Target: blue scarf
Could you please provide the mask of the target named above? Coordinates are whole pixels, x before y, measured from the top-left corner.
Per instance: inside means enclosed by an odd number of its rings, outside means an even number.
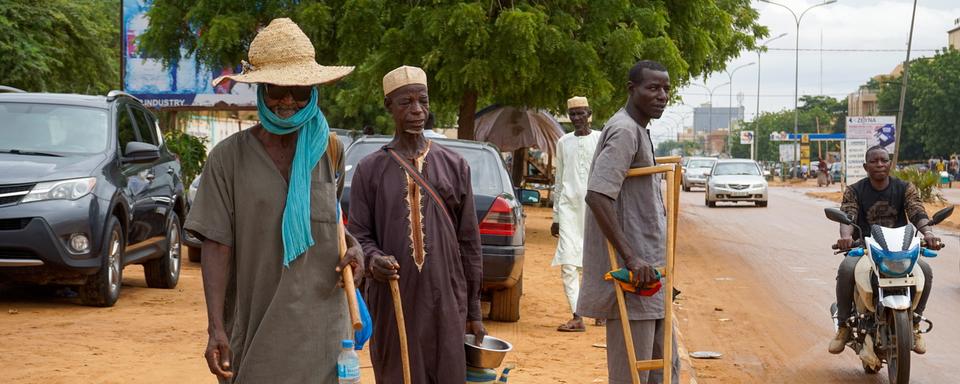
[[[284,247],[283,264],[286,267],[315,243],[311,233],[310,206],[310,188],[312,171],[327,148],[329,131],[329,126],[317,103],[318,91],[314,86],[309,101],[306,106],[288,119],[282,119],[272,112],[265,104],[264,87],[258,87],[257,108],[261,124],[268,132],[278,135],[284,135],[299,131],[282,220],[282,238]]]

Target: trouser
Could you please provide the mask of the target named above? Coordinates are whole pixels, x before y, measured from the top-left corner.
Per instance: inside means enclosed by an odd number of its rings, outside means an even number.
[[[580,283],[580,279],[582,271],[582,268],[571,264],[561,264],[561,275],[565,294],[566,294],[572,313],[576,314],[577,302],[579,294]]]
[[[838,271],[836,291],[838,311],[837,317],[842,325],[846,319],[850,317],[852,313],[853,298],[855,287],[855,267],[861,257],[856,257],[846,256],[840,265]],[[923,272],[925,280],[925,285],[919,301],[917,307],[914,312],[919,315],[923,313],[933,285],[933,275],[930,266],[923,260],[919,258],[918,263]]]
[[[608,376],[610,384],[632,384],[631,371],[637,369],[629,365],[620,319],[608,319],[606,330]],[[663,357],[663,345],[664,319],[654,320],[635,320],[629,321],[637,359],[642,360],[659,359]],[[647,371],[639,371],[641,383],[648,384],[663,384],[663,373],[662,369]],[[672,354],[672,384],[679,384],[680,361],[677,351],[676,335],[673,331]]]

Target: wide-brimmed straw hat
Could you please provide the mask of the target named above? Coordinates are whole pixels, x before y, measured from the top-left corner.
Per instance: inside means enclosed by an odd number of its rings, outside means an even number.
[[[261,30],[252,41],[248,53],[249,63],[244,60],[242,73],[218,77],[213,82],[214,87],[226,79],[246,83],[266,83],[285,86],[306,86],[333,82],[349,74],[354,70],[354,66],[324,66],[316,63],[314,46],[300,28],[290,18],[279,18],[271,21],[269,25]]]

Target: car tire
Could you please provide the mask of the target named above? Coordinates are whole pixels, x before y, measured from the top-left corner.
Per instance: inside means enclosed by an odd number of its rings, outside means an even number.
[[[520,299],[522,295],[523,276],[522,273],[516,284],[510,288],[492,292],[490,314],[489,318],[494,321],[511,322],[515,322],[519,320],[520,316]]]
[[[200,263],[201,261],[201,248],[195,247],[187,246],[187,252],[188,258],[190,262]]]
[[[716,202],[711,201],[707,200],[706,203],[707,207],[713,208],[716,207]]]
[[[106,225],[107,231],[104,237],[103,252],[101,256],[101,265],[99,271],[88,278],[86,283],[79,288],[80,300],[85,305],[104,307],[112,307],[119,298],[120,288],[122,284],[123,258],[125,251],[125,239],[122,227],[117,217],[110,215]]]
[[[177,214],[171,211],[167,220],[167,224],[165,229],[166,237],[164,252],[163,256],[149,261],[144,264],[144,269],[145,279],[148,287],[153,288],[161,288],[170,289],[176,287],[179,279],[181,263],[182,229]]]
[[[766,207],[768,206],[768,202],[766,201],[758,201],[754,204],[759,207]]]
[[[690,192],[691,190],[692,189],[684,184],[682,184],[682,190],[685,192]]]

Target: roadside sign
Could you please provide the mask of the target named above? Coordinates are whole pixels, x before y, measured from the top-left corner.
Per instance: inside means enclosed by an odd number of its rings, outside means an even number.
[[[856,116],[846,118],[846,154],[845,158],[846,168],[846,184],[849,185],[867,176],[866,172],[862,166],[865,161],[866,150],[874,146],[881,146],[892,153],[895,149],[896,116]]]
[[[795,161],[796,157],[795,155],[796,151],[796,146],[793,144],[780,144],[779,146],[780,162],[791,162]]]
[[[746,145],[753,144],[754,138],[754,132],[752,131],[740,131],[740,144]]]

